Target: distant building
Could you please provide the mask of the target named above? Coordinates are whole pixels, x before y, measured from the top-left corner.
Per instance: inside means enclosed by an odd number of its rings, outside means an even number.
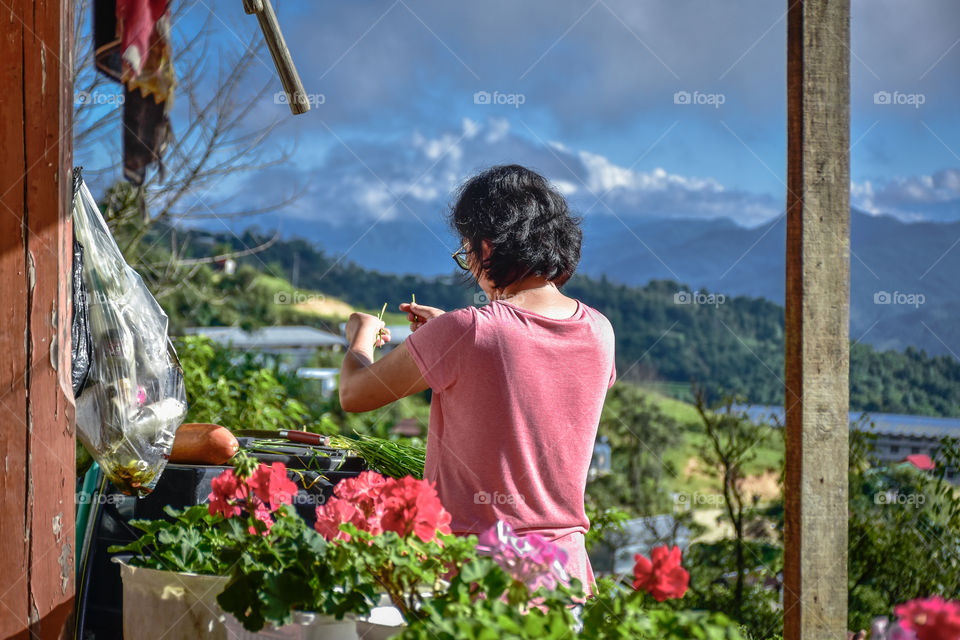
[[[294,366],[305,363],[317,350],[340,351],[346,346],[346,340],[341,336],[309,326],[277,326],[258,329],[248,332],[238,327],[191,327],[184,330],[185,335],[203,335],[214,341],[242,352],[255,350],[264,353],[287,357]]]
[[[874,428],[866,430],[875,436],[873,456],[882,463],[898,463],[904,461],[907,456],[918,454],[927,455],[935,461],[941,438],[948,437],[960,438],[960,419],[900,414],[870,413],[867,418]],[[741,407],[754,421],[783,424],[784,417],[782,407],[752,406]],[[960,470],[952,469],[947,472],[947,478],[954,482],[960,481]],[[861,414],[857,412],[850,412],[849,419],[852,425],[858,421]]]
[[[296,372],[296,376],[301,379],[318,381],[320,385],[321,395],[325,397],[331,396],[338,389],[338,378],[340,371],[336,368],[317,368],[299,367]]]

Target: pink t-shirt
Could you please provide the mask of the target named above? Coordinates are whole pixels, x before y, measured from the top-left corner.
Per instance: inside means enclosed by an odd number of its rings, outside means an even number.
[[[579,302],[574,316],[556,320],[499,300],[481,308],[470,307],[449,312],[429,321],[406,339],[407,348],[433,392],[426,455],[425,478],[436,483],[440,499],[452,516],[452,531],[457,534],[479,534],[503,518],[519,534],[538,533],[566,548],[570,555],[568,571],[587,585],[594,579],[583,541],[590,524],[584,512],[584,491],[605,392],[615,380],[614,333],[609,321],[599,312]]]

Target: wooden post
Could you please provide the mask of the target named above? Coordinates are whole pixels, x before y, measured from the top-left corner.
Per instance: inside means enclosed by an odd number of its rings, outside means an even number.
[[[784,605],[786,640],[847,638],[847,508],[849,353],[849,45],[849,0],[790,0],[788,15],[787,70],[788,110],[785,381],[786,435]]]
[[[287,46],[274,10],[270,0],[243,0],[244,9],[246,13],[256,15],[266,43],[270,51],[284,90],[287,96],[289,107],[294,115],[303,114],[310,110],[310,103]]]
[[[2,500],[0,512],[0,638],[59,638],[74,604],[74,533],[75,447],[70,364],[70,276],[72,231],[69,219],[71,193],[72,47],[73,0],[9,0],[0,7],[0,206],[0,452]]]

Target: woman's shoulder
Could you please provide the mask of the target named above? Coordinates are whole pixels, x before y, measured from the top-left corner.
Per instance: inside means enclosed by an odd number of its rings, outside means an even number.
[[[602,324],[612,327],[612,325],[607,317],[600,311],[592,307],[577,299],[577,301],[583,310],[585,315],[589,317],[593,320]]]

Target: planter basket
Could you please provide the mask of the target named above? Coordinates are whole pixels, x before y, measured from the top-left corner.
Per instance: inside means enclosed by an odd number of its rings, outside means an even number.
[[[229,640],[224,621],[228,617],[218,606],[216,599],[229,580],[228,576],[212,576],[134,567],[119,559],[114,559],[120,564],[123,587],[123,626],[124,640],[153,640],[161,636],[166,640],[194,640],[201,638],[216,640]]]
[[[309,612],[296,612],[292,623],[279,628],[269,624],[257,633],[245,630],[240,622],[219,607],[216,598],[229,582],[229,576],[213,576],[133,567],[120,558],[113,558],[120,566],[123,585],[123,640],[153,640],[162,635],[165,640],[195,640],[199,638],[218,640],[386,640],[402,631],[400,615],[392,606],[377,607],[367,621],[348,616],[341,620]]]

